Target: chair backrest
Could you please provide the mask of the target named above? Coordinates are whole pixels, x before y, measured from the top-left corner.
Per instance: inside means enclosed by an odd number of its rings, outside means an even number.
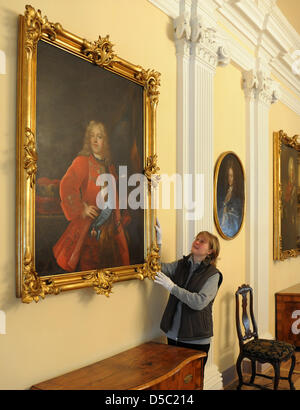
[[[235,294],[236,300],[236,326],[239,342],[241,348],[246,340],[253,338],[258,338],[258,332],[253,310],[253,292],[252,288],[248,285],[244,284],[238,288]],[[242,314],[240,317],[240,300],[241,298]],[[242,331],[241,327],[241,323],[243,324],[244,330]]]

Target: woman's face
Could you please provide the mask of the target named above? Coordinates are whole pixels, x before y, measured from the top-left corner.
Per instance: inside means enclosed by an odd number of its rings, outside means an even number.
[[[101,127],[100,127],[96,125],[92,127],[89,133],[90,139],[90,143],[92,151],[94,154],[99,155],[103,154],[103,150],[104,142],[103,133]]]
[[[228,173],[228,182],[229,186],[232,186],[234,181],[234,176],[233,169],[231,168],[229,168]]]
[[[192,246],[191,251],[194,257],[201,259],[203,259],[212,252],[209,242],[205,235],[201,234],[195,238],[195,239],[192,244]]]

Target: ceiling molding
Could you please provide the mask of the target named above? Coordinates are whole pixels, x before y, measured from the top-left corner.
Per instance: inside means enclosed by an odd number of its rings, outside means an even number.
[[[299,99],[292,95],[292,93],[282,86],[280,86],[280,101],[289,108],[293,111],[298,115],[300,115],[300,108]]]
[[[282,97],[289,107],[293,106],[295,112],[300,113],[300,76],[292,71],[292,66],[295,61],[292,56],[295,51],[300,49],[300,35],[288,21],[273,0],[261,0],[257,2],[250,0],[198,0],[198,7],[195,13],[195,2],[191,0],[185,0],[185,12],[202,15],[206,25],[217,28],[217,35],[225,39],[231,52],[232,61],[242,70],[253,69],[258,63],[258,58],[264,60],[266,65],[270,68],[270,72],[281,81],[285,88]],[[147,0],[159,8],[166,14],[172,18],[178,17],[180,9],[184,3],[179,0]],[[290,89],[291,97],[286,96]],[[251,55],[250,49],[255,50]]]

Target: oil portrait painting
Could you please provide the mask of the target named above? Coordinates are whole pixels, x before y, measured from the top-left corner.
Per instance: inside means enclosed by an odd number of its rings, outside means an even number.
[[[300,255],[300,141],[298,136],[290,137],[282,131],[274,132],[274,227],[274,260],[283,260],[289,257],[294,257]]]
[[[92,287],[98,294],[109,296],[114,283],[135,279],[153,279],[160,267],[160,256],[155,234],[156,210],[150,206],[155,189],[152,184],[153,178],[158,178],[158,161],[156,151],[156,114],[159,97],[160,74],[156,71],[133,64],[117,55],[108,35],[98,38],[94,43],[65,30],[60,23],[52,23],[38,10],[27,4],[24,15],[19,15],[18,54],[18,76],[16,195],[16,295],[25,303],[37,302],[48,294],[57,295],[63,291]]]
[[[216,226],[221,236],[225,239],[233,239],[240,231],[244,218],[245,196],[245,189],[244,172],[242,164],[237,156],[232,152],[226,152],[219,157],[215,169],[215,180],[214,217]]]
[[[115,209],[106,209],[100,212],[95,201],[100,188],[96,184],[99,174],[111,173],[118,182],[120,167],[127,170],[128,179],[133,173],[143,173],[143,87],[64,52],[41,41],[38,46],[37,75],[37,120],[36,131],[39,138],[37,171],[36,220],[36,268],[41,275],[81,271],[142,263],[144,258],[143,228],[144,220],[143,210],[120,209],[118,199]]]

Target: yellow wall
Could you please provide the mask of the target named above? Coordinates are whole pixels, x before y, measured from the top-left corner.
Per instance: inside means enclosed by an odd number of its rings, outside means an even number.
[[[270,302],[270,333],[275,336],[275,293],[294,285],[300,282],[300,278],[299,274],[300,270],[300,257],[296,258],[290,258],[283,261],[270,261],[270,276],[269,274],[270,290],[269,294]],[[296,134],[300,134],[300,116],[280,102],[279,102],[271,107],[270,114],[270,136],[270,164],[273,164],[273,132],[276,131],[283,130],[291,137]],[[270,175],[269,195],[270,197],[270,251],[271,259],[273,256],[273,170],[271,170]]]
[[[236,333],[235,322],[235,305],[234,294],[238,286],[244,283],[246,278],[245,261],[246,252],[245,247],[245,225],[239,234],[233,241],[225,241],[219,236],[221,248],[219,267],[225,277],[214,305],[215,335],[215,361],[221,372],[234,364],[239,350]],[[218,68],[215,77],[215,92],[214,121],[215,131],[214,135],[215,153],[215,162],[221,153],[229,150],[234,151],[245,165],[246,146],[245,123],[245,98],[241,86],[241,72],[232,65],[222,68]],[[283,261],[273,261],[273,138],[273,132],[282,129],[290,136],[300,133],[300,116],[279,101],[270,107],[269,126],[269,152],[270,174],[269,194],[270,204],[269,238],[270,254],[269,289],[269,331],[275,338],[275,293],[279,291],[299,283],[300,258],[293,258]]]
[[[234,294],[238,287],[245,282],[245,229],[244,225],[237,237],[233,240],[224,240],[215,230],[215,234],[219,237],[221,250],[218,266],[223,275],[224,280],[214,304],[214,326],[215,338],[214,349],[215,360],[221,372],[233,365],[237,357],[238,351],[238,344],[235,325],[235,301]],[[240,159],[245,165],[245,99],[244,94],[241,88],[241,72],[231,64],[224,68],[217,68],[215,79],[214,108],[214,152],[215,162],[222,153],[228,151],[233,151]]]
[[[0,389],[25,389],[35,383],[104,358],[161,335],[159,325],[166,298],[166,291],[148,281],[143,282],[135,281],[115,284],[111,297],[98,296],[90,289],[50,296],[36,304],[24,305],[15,296],[15,169],[17,16],[24,13],[25,3],[20,0],[0,0],[0,50],[5,51],[7,59],[7,75],[0,75],[0,110],[1,162],[0,185],[2,201],[0,216],[1,236],[0,259],[0,309],[7,313],[7,335],[0,335]],[[171,175],[176,172],[176,59],[171,20],[146,0],[86,0],[84,4],[78,0],[37,0],[30,4],[54,22],[59,22],[71,32],[94,41],[100,35],[109,34],[117,54],[129,61],[147,68],[152,68],[162,73],[160,102],[158,108],[158,150],[160,173]],[[245,282],[245,225],[233,241],[226,241],[220,238],[221,248],[219,267],[225,278],[214,306],[215,327],[214,360],[221,372],[235,364],[238,352],[238,344],[235,327],[235,307],[234,294],[238,286]],[[215,76],[214,113],[214,161],[225,151],[234,151],[245,165],[246,156],[245,129],[245,100],[241,85],[241,73],[233,64],[223,68],[218,68]],[[275,263],[270,259],[270,332],[274,334],[274,292],[299,282],[300,258]],[[281,103],[276,103],[270,110],[270,164],[272,164],[272,130],[284,129],[290,136],[300,132],[300,118]],[[174,210],[160,210],[158,214],[163,232],[162,261],[172,261],[176,256],[176,219]],[[272,209],[270,209],[270,253],[272,256]],[[270,205],[272,208],[272,176],[270,176]]]
[[[0,389],[25,389],[38,382],[112,355],[160,335],[159,324],[166,296],[162,289],[148,280],[144,282],[136,281],[115,284],[110,298],[98,296],[90,289],[50,296],[36,304],[24,305],[15,295],[15,168],[17,33],[17,17],[25,11],[25,2],[21,0],[0,0],[0,50],[5,51],[7,59],[7,75],[0,75],[0,134],[1,138],[0,167],[1,210],[0,215],[1,236],[0,259],[0,310],[6,311],[7,325],[7,335],[0,335]],[[146,0],[87,0],[83,3],[79,0],[38,0],[30,2],[33,7],[41,9],[51,22],[60,22],[68,31],[93,41],[100,35],[110,34],[110,39],[115,45],[115,52],[127,61],[161,72],[161,94],[158,109],[158,149],[161,172],[172,174],[176,172],[176,60],[171,20]],[[161,212],[160,221],[168,245],[163,248],[163,257],[167,260],[175,259],[176,222],[174,213]]]

